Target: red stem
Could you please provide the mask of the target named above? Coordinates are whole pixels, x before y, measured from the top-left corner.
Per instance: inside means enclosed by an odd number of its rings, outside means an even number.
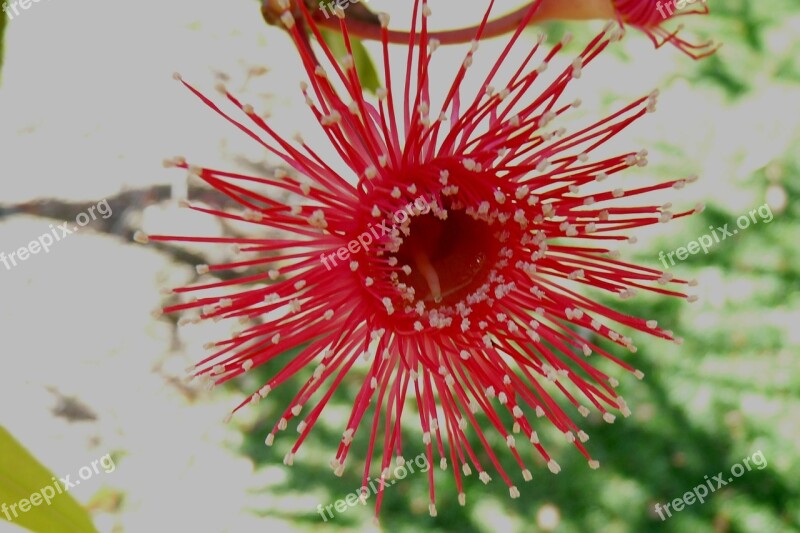
[[[530,22],[539,22],[558,19],[567,20],[610,19],[616,15],[612,0],[543,0],[539,9]],[[483,37],[495,37],[516,30],[530,7],[530,3],[513,12],[490,21],[484,28]],[[436,38],[443,44],[454,44],[470,42],[475,36],[479,26],[429,33],[429,38]],[[381,40],[381,31],[379,27],[360,20],[345,18],[349,33],[362,39]],[[388,34],[389,42],[399,44],[408,44],[410,36],[409,32],[390,30]],[[335,19],[317,20],[318,25],[339,31],[339,22]]]

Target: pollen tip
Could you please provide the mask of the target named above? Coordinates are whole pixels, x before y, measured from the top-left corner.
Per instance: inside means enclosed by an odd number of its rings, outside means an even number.
[[[382,12],[378,13],[378,17],[380,24],[383,29],[388,28],[388,27],[390,20],[390,16],[388,13]]]
[[[181,156],[177,156],[170,159],[164,159],[162,162],[162,166],[165,168],[173,168],[186,165],[186,159]]]
[[[283,23],[288,29],[292,29],[295,25],[295,21],[294,17],[290,11],[286,11],[279,17]]]
[[[134,233],[133,238],[133,240],[138,243],[141,244],[145,244],[149,243],[149,236],[140,230],[138,230]]]

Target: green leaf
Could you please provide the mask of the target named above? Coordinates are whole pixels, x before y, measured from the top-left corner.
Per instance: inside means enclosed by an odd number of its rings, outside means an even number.
[[[67,491],[60,494],[54,486],[53,474],[42,465],[0,425],[0,517],[37,533],[49,533],[56,531],[63,533],[97,533],[88,513]],[[34,492],[41,496],[53,492],[49,506],[45,499],[41,497],[39,506],[31,506],[27,512],[21,512],[18,504],[22,500],[29,501]],[[12,510],[14,505],[17,517]]]
[[[376,69],[368,52],[361,41],[351,36],[350,40],[355,67],[361,84],[364,89],[373,94],[380,87],[380,83]],[[347,55],[348,52],[343,38],[339,32],[322,28],[320,28],[323,39],[332,52],[334,57],[338,60]]]

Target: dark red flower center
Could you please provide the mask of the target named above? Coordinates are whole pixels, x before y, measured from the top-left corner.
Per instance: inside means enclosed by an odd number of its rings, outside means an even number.
[[[423,300],[428,308],[454,305],[483,285],[497,257],[500,243],[494,234],[496,230],[483,221],[474,219],[461,210],[448,209],[445,221],[431,214],[413,217],[408,234],[396,255],[400,264],[412,267],[409,275],[400,275],[400,280],[414,289],[417,300]]]

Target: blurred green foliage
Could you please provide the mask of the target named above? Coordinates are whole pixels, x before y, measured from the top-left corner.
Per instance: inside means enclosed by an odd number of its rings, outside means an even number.
[[[362,87],[373,94],[380,85],[377,72],[373,62],[362,42],[358,38],[351,37],[350,44],[353,58],[357,74]],[[348,50],[341,33],[323,28],[320,29],[323,38],[337,60],[343,58],[348,54]]]

